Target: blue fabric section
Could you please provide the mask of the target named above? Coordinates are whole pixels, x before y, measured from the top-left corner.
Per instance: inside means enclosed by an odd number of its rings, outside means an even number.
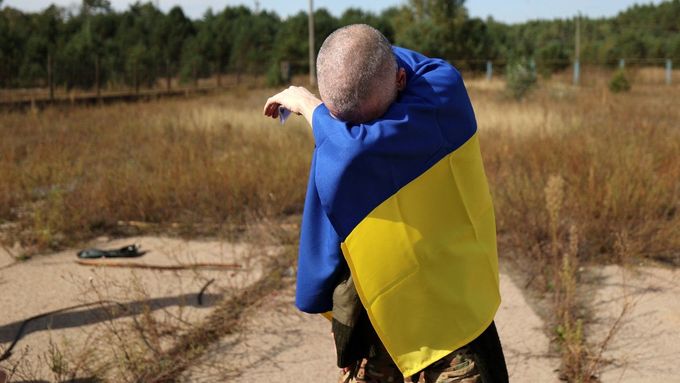
[[[322,313],[332,310],[332,295],[344,262],[340,247],[340,239],[322,208],[316,186],[316,181],[314,169],[317,161],[318,151],[315,150],[312,159],[311,168],[302,220],[298,266],[296,297],[296,306],[303,311],[313,313]]]
[[[364,124],[351,124],[335,119],[323,104],[314,111],[312,124],[316,144],[311,167],[301,233],[296,303],[301,310],[315,313],[328,311],[332,306],[332,293],[344,263],[339,245],[359,222],[381,203],[448,154],[466,142],[476,132],[476,123],[472,107],[459,72],[445,61],[426,57],[410,50],[393,47],[399,66],[407,71],[407,86],[382,117]]]

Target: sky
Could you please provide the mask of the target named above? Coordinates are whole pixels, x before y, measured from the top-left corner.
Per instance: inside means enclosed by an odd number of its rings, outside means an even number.
[[[499,21],[513,23],[536,19],[569,18],[580,12],[584,15],[590,17],[605,17],[612,16],[634,4],[661,3],[661,0],[504,0],[466,0],[466,6],[471,16],[484,18],[490,16]],[[165,11],[175,5],[180,5],[188,16],[195,19],[201,17],[209,7],[219,10],[226,6],[231,6],[243,4],[254,9],[256,0],[153,0]],[[388,7],[403,4],[408,0],[314,0],[314,8],[325,8],[338,17],[346,8],[355,7],[374,12],[379,12]],[[258,0],[260,9],[272,10],[285,17],[307,9],[308,5],[308,0]],[[78,5],[81,1],[73,0],[3,0],[2,5],[16,8],[27,11],[35,11],[43,9],[53,2],[61,6]],[[115,10],[123,10],[136,1],[126,0],[110,0]]]

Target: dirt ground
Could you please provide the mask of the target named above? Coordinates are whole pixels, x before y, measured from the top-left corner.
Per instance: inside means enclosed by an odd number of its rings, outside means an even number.
[[[113,249],[136,243],[149,253],[140,258],[120,259],[111,262],[136,262],[152,265],[170,265],[209,262],[225,264],[240,264],[239,270],[194,270],[162,271],[147,269],[107,268],[76,265],[76,249],[43,256],[36,256],[27,261],[16,263],[6,254],[0,257],[0,328],[0,353],[9,346],[24,320],[37,314],[102,299],[119,302],[124,311],[112,318],[107,309],[116,304],[109,302],[56,314],[33,322],[26,328],[25,335],[13,352],[13,359],[0,363],[0,367],[9,368],[9,364],[24,357],[21,375],[28,379],[53,381],[58,380],[53,371],[55,362],[54,347],[69,353],[65,357],[76,360],[78,350],[95,354],[111,351],[103,349],[108,345],[98,343],[97,332],[107,325],[127,320],[148,306],[158,320],[168,324],[195,323],[209,314],[210,308],[222,295],[247,286],[261,277],[261,265],[252,254],[253,246],[217,241],[189,241],[159,237],[135,237],[110,241],[104,237],[91,243],[90,247]],[[207,288],[200,306],[197,298],[201,288],[212,278],[216,280]],[[275,255],[277,248],[263,249]]]
[[[601,345],[616,322],[620,318],[616,331],[602,354],[604,363],[600,377],[602,382],[640,382],[680,382],[680,366],[678,362],[680,353],[680,274],[679,270],[656,267],[638,267],[625,269],[619,266],[609,266],[590,270],[595,277],[592,288],[596,291],[591,307],[596,308],[594,321],[588,329],[590,341]],[[626,314],[620,316],[625,306]]]
[[[340,371],[335,366],[335,353],[328,321],[320,315],[309,315],[298,312],[293,305],[293,288],[272,296],[253,310],[239,335],[222,339],[206,355],[200,363],[183,376],[183,382],[213,382],[217,381],[291,383],[307,383],[336,382]],[[543,333],[543,322],[533,311],[518,288],[507,274],[501,274],[501,290],[503,301],[496,318],[496,322],[503,345],[509,372],[512,382],[558,382],[556,370],[559,366],[559,359],[549,355],[549,340]]]
[[[137,237],[119,240],[97,239],[91,245],[110,249],[137,242],[150,253],[133,261],[156,265],[201,262],[238,263],[243,266],[241,270],[167,271],[89,267],[75,264],[75,249],[16,263],[5,251],[0,250],[0,351],[8,347],[23,320],[39,313],[95,300],[102,296],[118,300],[133,308],[141,303],[149,303],[156,315],[176,317],[195,322],[208,315],[219,296],[254,282],[262,275],[261,264],[253,260],[253,249],[248,245],[214,241],[190,241],[152,237]],[[592,292],[593,321],[587,329],[588,340],[594,344],[602,343],[626,304],[627,310],[603,354],[602,382],[645,382],[674,381],[680,374],[680,366],[675,361],[680,353],[680,291],[678,270],[639,267],[625,271],[618,267],[611,266],[589,270],[593,277],[586,288]],[[226,336],[214,342],[193,367],[183,373],[180,380],[186,382],[289,382],[304,383],[335,382],[338,375],[328,320],[318,315],[308,315],[295,310],[293,286],[276,292],[249,309],[235,334]],[[508,271],[501,271],[502,302],[496,320],[512,382],[558,382],[559,358],[550,352],[550,343],[543,320],[538,316]],[[103,320],[96,306],[53,315],[30,324],[10,361],[0,362],[0,368],[7,368],[12,360],[23,356],[30,367],[33,381],[55,381],[55,374],[51,372],[50,345],[71,348],[97,347],[93,340],[93,333]],[[197,304],[197,292],[211,277],[217,281],[208,288],[204,305]],[[276,256],[277,248],[266,248],[264,256]],[[122,315],[109,320],[120,321],[127,319]],[[32,380],[14,378],[13,383]]]

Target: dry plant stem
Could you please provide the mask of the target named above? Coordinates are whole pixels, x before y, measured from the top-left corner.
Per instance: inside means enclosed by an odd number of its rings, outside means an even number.
[[[627,275],[630,264],[630,246],[627,232],[625,230],[616,234],[616,241],[614,247],[617,256],[621,267],[622,276],[623,304],[621,311],[608,331],[606,336],[600,344],[597,352],[590,362],[589,371],[594,375],[598,372],[601,365],[604,352],[606,351],[611,341],[615,336],[621,327],[623,320],[634,306],[634,302],[631,300],[628,289],[628,280]]]
[[[154,355],[157,359],[160,355],[160,351],[159,351],[157,346],[152,345],[146,334],[145,329],[150,328],[155,328],[153,327],[145,326],[140,323],[136,315],[132,315],[132,319],[134,323],[134,327],[140,337],[149,350],[151,350]],[[149,315],[146,312],[145,315]]]
[[[102,303],[101,307],[107,315],[106,321],[104,322],[107,326],[108,331],[116,338],[121,348],[126,364],[129,365],[132,363],[132,358],[129,351],[123,336],[118,329],[114,322],[114,316]],[[93,282],[91,282],[92,289],[101,301],[102,295]],[[112,343],[112,349],[115,355],[117,354],[115,348]],[[125,309],[123,306],[121,309]]]
[[[14,259],[16,259],[16,256],[11,249],[10,249],[2,243],[0,243],[0,248],[1,248]]]
[[[181,270],[204,269],[222,269],[233,270],[242,268],[240,264],[232,263],[211,263],[199,262],[190,264],[170,265],[155,265],[133,262],[98,261],[96,260],[76,260],[75,262],[80,265],[88,266],[101,267],[135,268],[143,269],[162,270]]]
[[[600,344],[596,354],[592,359],[589,366],[588,371],[588,376],[596,376],[599,372],[602,362],[602,356],[609,346],[610,342],[616,335],[622,325],[622,321],[628,314],[633,306],[632,302],[625,295],[624,299],[624,303],[621,311],[609,329],[606,336]]]
[[[267,272],[262,279],[248,287],[232,298],[220,304],[214,311],[201,325],[197,326],[181,337],[171,349],[163,352],[160,358],[165,363],[159,363],[151,366],[137,381],[147,383],[161,383],[176,382],[181,372],[191,365],[194,360],[201,356],[206,348],[221,337],[234,331],[241,317],[245,310],[273,291],[282,288],[287,282],[282,276],[280,272],[290,266],[290,261],[272,260],[266,268]]]

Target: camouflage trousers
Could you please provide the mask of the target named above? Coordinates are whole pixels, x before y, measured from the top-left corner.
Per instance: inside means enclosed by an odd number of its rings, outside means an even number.
[[[386,351],[382,349],[374,357],[365,358],[344,370],[338,383],[410,383],[414,382],[421,383],[482,383],[481,377],[474,356],[466,346],[455,351],[429,366],[419,373],[405,379]]]

